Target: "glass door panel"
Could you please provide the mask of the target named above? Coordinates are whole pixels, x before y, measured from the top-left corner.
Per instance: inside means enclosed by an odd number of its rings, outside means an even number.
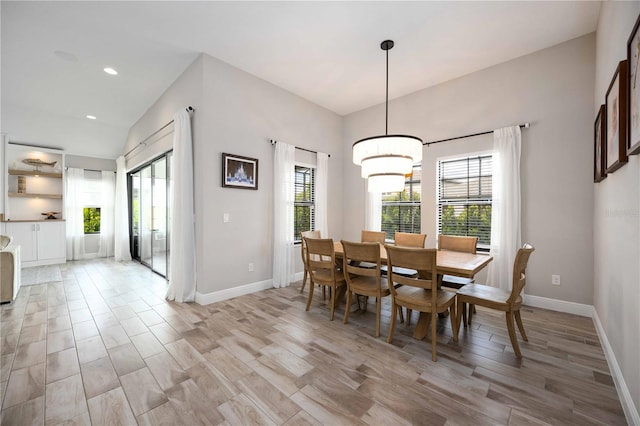
[[[140,239],[139,243],[140,251],[140,261],[148,266],[152,265],[152,206],[152,169],[150,165],[140,170],[141,178],[140,205]]]
[[[152,172],[153,176],[152,183],[152,254],[152,269],[162,275],[166,276],[167,270],[167,175],[166,171],[167,167],[167,162],[165,157],[152,163]]]
[[[134,259],[140,259],[140,227],[141,223],[140,208],[141,184],[141,178],[139,170],[138,172],[131,174],[131,224],[132,246],[131,254]]]
[[[171,238],[171,229],[172,211],[171,206],[173,190],[172,160],[172,153],[168,153],[166,157],[167,161],[167,204],[167,237],[166,241],[167,247],[167,253],[166,260],[167,258],[166,276],[168,279],[170,271],[170,263],[169,261],[171,253],[171,248],[170,244]]]

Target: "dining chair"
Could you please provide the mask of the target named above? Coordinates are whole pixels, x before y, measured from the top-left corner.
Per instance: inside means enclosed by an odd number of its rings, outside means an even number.
[[[303,281],[302,286],[300,290],[301,294],[303,292],[306,285],[307,278],[309,274],[309,269],[307,261],[307,257],[306,253],[307,249],[306,245],[305,238],[316,238],[316,239],[321,237],[320,231],[315,230],[313,231],[301,231],[301,254],[303,265],[304,270],[303,275]]]
[[[328,239],[304,238],[307,248],[307,263],[309,267],[310,287],[306,311],[309,310],[313,296],[314,288],[314,284],[316,284],[330,289],[330,321],[334,319],[337,289],[345,285],[345,278],[343,272],[337,268],[335,261],[335,255],[333,239]]]
[[[344,319],[344,325],[348,322],[350,311],[352,294],[357,294],[355,296],[376,297],[376,327],[375,336],[379,338],[380,332],[380,328],[381,306],[382,298],[390,295],[390,291],[387,283],[387,279],[381,276],[381,268],[380,245],[376,242],[368,242],[362,243],[343,241],[341,241],[344,250],[343,263],[343,270],[347,285],[347,300]],[[366,267],[360,266],[364,263],[369,264],[374,264],[375,268]]]
[[[362,230],[361,233],[361,242],[376,242],[384,245],[386,237],[386,233],[382,231],[376,231]]]
[[[438,250],[446,250],[476,254],[476,250],[478,237],[470,236],[457,236],[438,234]],[[464,286],[475,282],[474,278],[463,277],[448,275],[443,275],[441,285],[448,288],[459,289]],[[465,304],[461,313],[465,322],[467,318],[467,308]],[[475,313],[475,306],[472,305],[468,307]],[[460,315],[460,310],[457,311]]]
[[[391,267],[388,282],[392,298],[392,312],[401,307],[430,314],[427,318],[427,327],[431,324],[432,360],[436,362],[437,326],[437,314],[450,310],[451,324],[456,337],[455,293],[438,289],[437,280],[437,250],[433,249],[401,247],[385,245],[387,253],[387,262]],[[395,267],[405,268],[430,272],[428,279],[416,276],[410,277],[399,275],[394,272]],[[392,315],[387,342],[392,343],[395,324],[395,315]]]
[[[395,245],[403,247],[413,247],[424,248],[425,241],[427,236],[426,234],[419,234],[399,232],[395,232]]]
[[[514,262],[512,282],[512,288],[510,292],[501,289],[480,284],[462,287],[457,293],[457,306],[459,311],[465,303],[482,306],[497,310],[504,311],[506,315],[506,321],[510,339],[513,349],[517,358],[522,358],[518,343],[514,325],[514,317],[521,335],[524,341],[528,341],[523,325],[520,313],[520,309],[522,304],[522,298],[521,293],[526,283],[526,277],[525,272],[531,253],[535,250],[533,246],[529,244],[525,244],[518,251]],[[455,332],[456,334],[454,341],[458,340],[457,334],[459,330],[460,320],[459,316],[456,320],[457,327]],[[472,312],[470,309],[469,313],[468,324],[471,324]],[[467,323],[463,324],[466,328]]]

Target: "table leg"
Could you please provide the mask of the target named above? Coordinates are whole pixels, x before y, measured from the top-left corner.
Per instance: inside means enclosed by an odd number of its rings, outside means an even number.
[[[429,329],[431,317],[431,313],[424,312],[420,312],[419,318],[415,328],[413,336],[415,339],[422,340],[427,334]]]
[[[346,285],[342,285],[344,286],[341,286],[336,289],[335,305],[336,309],[340,304],[346,293]]]

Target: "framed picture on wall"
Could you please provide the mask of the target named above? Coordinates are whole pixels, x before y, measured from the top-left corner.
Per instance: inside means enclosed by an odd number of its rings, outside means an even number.
[[[627,45],[627,58],[629,65],[629,78],[628,82],[629,106],[629,129],[627,145],[627,155],[640,154],[640,78],[638,75],[640,64],[640,14],[631,33]]]
[[[240,156],[226,153],[222,153],[222,186],[236,188],[258,190],[258,159]]]
[[[606,173],[611,173],[623,166],[627,161],[627,144],[626,140],[627,132],[627,98],[628,68],[628,61],[624,60],[619,63],[606,94]]]
[[[594,182],[599,182],[606,178],[605,166],[606,162],[604,149],[605,145],[606,125],[606,110],[605,105],[601,105],[594,124]]]

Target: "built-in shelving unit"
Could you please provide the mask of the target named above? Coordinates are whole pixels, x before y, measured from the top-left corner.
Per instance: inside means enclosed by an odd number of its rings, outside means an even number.
[[[18,176],[33,176],[38,177],[57,178],[61,179],[63,177],[62,173],[35,171],[25,170],[11,169],[8,171],[9,175]]]
[[[29,193],[25,193],[9,192],[8,195],[10,197],[32,198],[58,199],[62,199],[62,194],[47,194]]]

